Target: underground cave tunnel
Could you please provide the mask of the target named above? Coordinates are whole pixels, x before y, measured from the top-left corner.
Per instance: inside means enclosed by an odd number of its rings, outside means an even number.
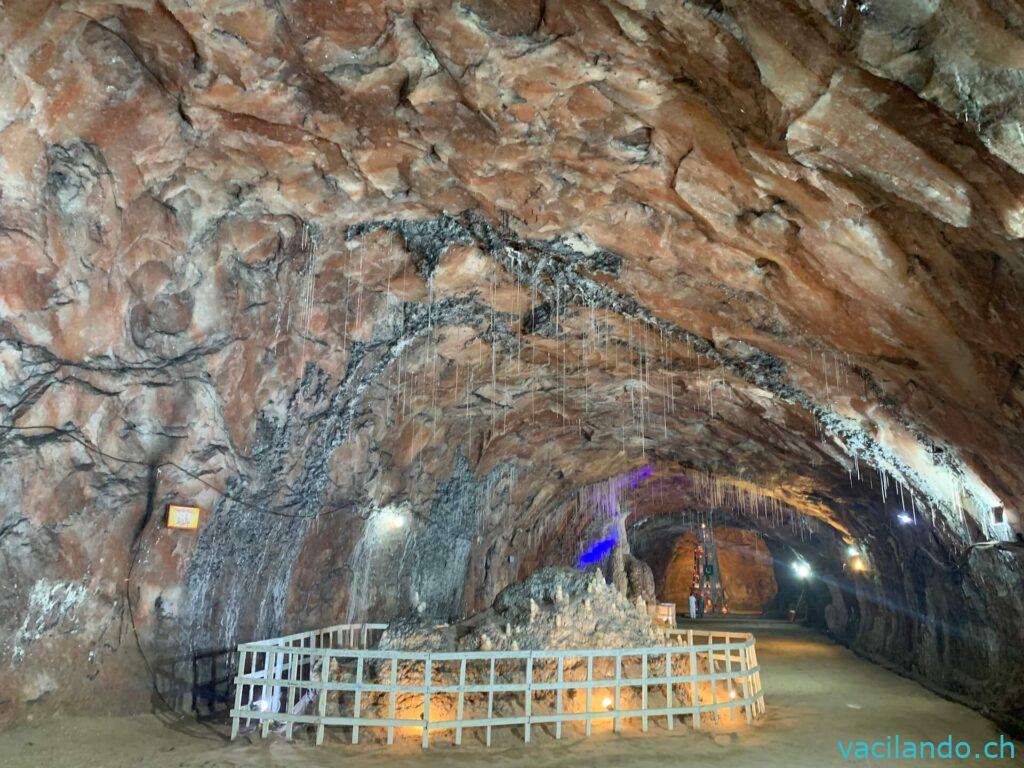
[[[2,0],[0,12],[0,763],[15,766],[208,766],[448,763],[778,766],[1021,764],[1024,711],[1024,13],[1018,0],[723,0],[108,0]]]

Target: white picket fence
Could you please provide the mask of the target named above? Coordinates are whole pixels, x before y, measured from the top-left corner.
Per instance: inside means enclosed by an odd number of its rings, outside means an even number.
[[[703,717],[753,720],[764,714],[765,706],[753,635],[742,633],[665,629],[666,645],[643,648],[454,652],[376,650],[375,646],[386,624],[346,624],[239,646],[231,739],[238,735],[242,722],[258,721],[263,738],[273,723],[281,723],[289,740],[297,723],[315,726],[317,745],[323,742],[326,727],[349,727],[352,743],[358,743],[361,728],[386,729],[387,743],[393,743],[396,733],[416,732],[426,749],[432,731],[452,730],[455,745],[460,743],[465,729],[482,728],[489,747],[493,728],[522,726],[524,742],[530,742],[532,727],[552,724],[555,738],[561,739],[564,724],[581,723],[588,737],[594,722],[611,720],[613,730],[619,733],[625,720],[638,720],[646,733],[650,718],[664,717],[670,731],[677,716],[691,716],[693,728],[700,728]]]
[[[647,614],[658,626],[673,628],[676,626],[676,608],[675,603],[651,603],[647,605]]]

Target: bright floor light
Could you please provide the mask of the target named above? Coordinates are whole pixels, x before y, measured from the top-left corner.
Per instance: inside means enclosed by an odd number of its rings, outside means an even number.
[[[798,561],[793,564],[794,572],[799,579],[806,579],[810,577],[812,573],[810,565],[804,561]]]

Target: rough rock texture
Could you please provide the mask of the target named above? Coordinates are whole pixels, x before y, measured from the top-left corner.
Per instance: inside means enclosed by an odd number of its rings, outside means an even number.
[[[391,650],[523,650],[646,647],[664,644],[662,633],[652,625],[644,607],[630,601],[604,579],[597,569],[582,572],[568,568],[547,567],[538,570],[526,579],[509,586],[499,593],[491,607],[452,625],[435,625],[414,620],[395,621],[384,633],[378,647]]]
[[[864,540],[876,568],[845,608],[847,641],[1010,723],[1023,723],[1024,559],[1014,546],[1024,504],[1024,143],[1021,139],[1022,12],[1013,0],[871,3],[735,0],[717,4],[640,0],[310,2],[5,0],[0,11],[0,530],[0,722],[88,705],[132,710],[149,705],[153,689],[175,707],[218,694],[210,662],[239,641],[349,618],[387,619],[414,611],[444,622],[470,613],[540,565],[576,559],[572,497],[579,488],[651,463],[680,478],[685,468],[709,471],[830,527],[821,550],[841,558],[841,538]],[[196,503],[204,510],[197,534],[164,528],[168,502]],[[670,510],[665,500],[633,498],[636,522]],[[912,527],[892,523],[904,505],[919,517]]]
[[[721,569],[723,587],[726,593],[731,611],[760,613],[776,597],[777,589],[771,553],[762,539],[755,532],[726,529],[716,532],[715,538],[718,548],[718,556]]]

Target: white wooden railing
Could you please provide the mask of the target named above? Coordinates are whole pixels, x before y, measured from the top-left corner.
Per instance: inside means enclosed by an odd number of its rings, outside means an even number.
[[[239,646],[231,739],[235,739],[243,722],[257,721],[265,738],[272,723],[282,723],[289,740],[297,723],[315,726],[317,745],[323,742],[326,726],[351,727],[351,741],[358,744],[361,728],[384,728],[390,745],[397,732],[415,732],[427,748],[431,731],[452,730],[455,744],[461,744],[464,729],[483,728],[488,747],[495,727],[522,726],[524,741],[529,743],[534,726],[553,723],[555,739],[561,739],[565,723],[582,723],[588,737],[594,722],[611,720],[616,733],[626,720],[638,720],[646,733],[650,717],[664,717],[670,731],[677,716],[691,716],[693,728],[701,728],[702,717],[735,720],[742,714],[748,724],[765,713],[765,704],[752,634],[665,629],[665,645],[641,648],[452,652],[379,650],[374,648],[387,624],[347,624]],[[496,714],[495,705],[516,710]]]
[[[676,608],[675,603],[650,603],[646,606],[648,615],[658,626],[674,628],[676,625]]]

